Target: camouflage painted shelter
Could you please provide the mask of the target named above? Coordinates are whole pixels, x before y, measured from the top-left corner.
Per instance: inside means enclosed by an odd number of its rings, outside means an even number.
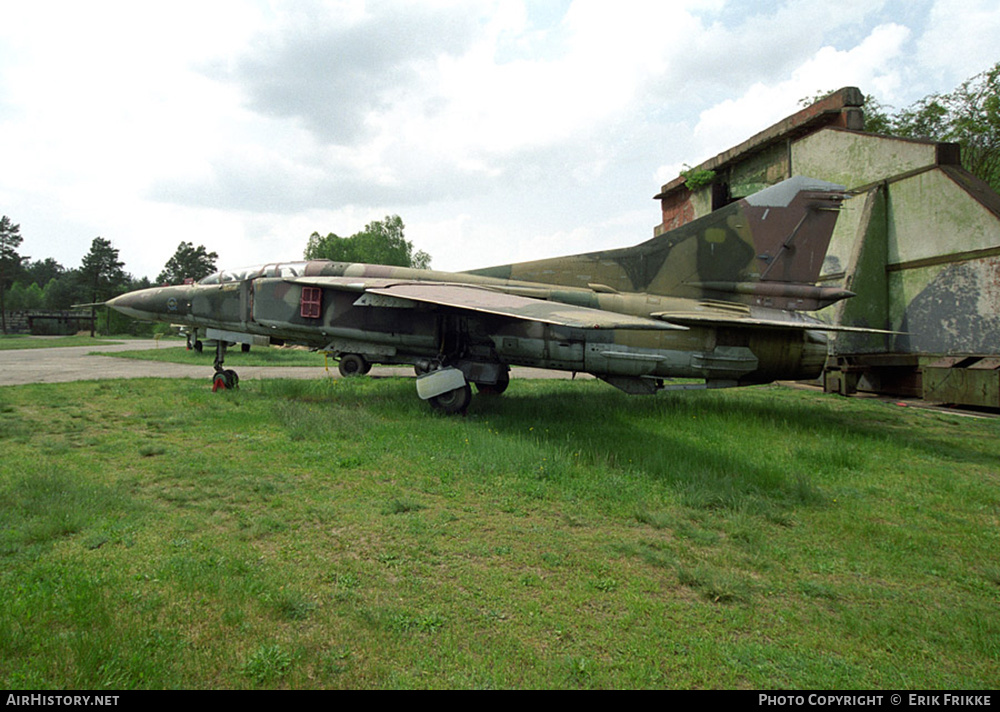
[[[846,185],[853,196],[845,203],[823,267],[820,285],[849,288],[858,295],[827,309],[819,316],[846,324],[896,330],[905,333],[889,337],[841,333],[832,344],[824,379],[827,389],[845,393],[861,390],[926,397],[931,400],[1000,407],[1000,195],[960,166],[959,145],[870,134],[863,131],[863,94],[848,86],[694,168],[694,174],[715,173],[712,182],[689,189],[683,176],[664,186],[658,196],[664,217],[655,234],[666,232],[736,200],[797,174]]]

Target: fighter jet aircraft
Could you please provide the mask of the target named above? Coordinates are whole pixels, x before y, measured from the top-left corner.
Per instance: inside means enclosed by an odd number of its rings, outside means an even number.
[[[854,295],[849,291],[815,285],[844,194],[843,187],[799,176],[738,201],[686,225],[632,247],[458,273],[324,261],[281,263],[216,273],[193,285],[161,287],[128,293],[106,302],[111,307],[134,318],[178,323],[217,342],[213,389],[235,388],[238,377],[223,366],[227,342],[304,344],[336,355],[343,375],[366,373],[372,363],[411,364],[418,370],[417,394],[435,408],[450,413],[466,412],[472,398],[471,383],[483,394],[500,394],[508,387],[510,365],[589,373],[630,394],[651,394],[665,388],[665,378],[699,379],[704,383],[677,387],[728,387],[818,377],[827,356],[826,331],[876,331],[829,325],[803,314]]]

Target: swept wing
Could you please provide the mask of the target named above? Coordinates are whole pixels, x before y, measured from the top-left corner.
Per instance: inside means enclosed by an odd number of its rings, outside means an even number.
[[[403,281],[380,278],[324,277],[292,277],[285,280],[300,285],[361,292],[365,294],[428,304],[455,310],[460,310],[581,329],[684,330],[688,327],[659,320],[516,295],[471,285],[435,282]]]

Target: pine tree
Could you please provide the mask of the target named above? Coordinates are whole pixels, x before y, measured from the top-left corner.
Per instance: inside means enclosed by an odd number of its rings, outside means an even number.
[[[12,279],[16,268],[20,266],[22,259],[17,250],[23,240],[20,234],[20,225],[12,223],[8,216],[3,216],[0,220],[0,321],[3,333],[7,334],[6,313],[6,307],[4,303],[4,293],[6,289],[8,279]]]

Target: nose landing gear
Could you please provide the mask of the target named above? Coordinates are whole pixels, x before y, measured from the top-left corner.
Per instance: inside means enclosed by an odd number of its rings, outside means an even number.
[[[223,368],[227,344],[223,339],[216,342],[216,355],[214,364],[215,372],[212,381],[212,391],[215,392],[227,390],[233,390],[238,388],[239,378],[235,371]]]

